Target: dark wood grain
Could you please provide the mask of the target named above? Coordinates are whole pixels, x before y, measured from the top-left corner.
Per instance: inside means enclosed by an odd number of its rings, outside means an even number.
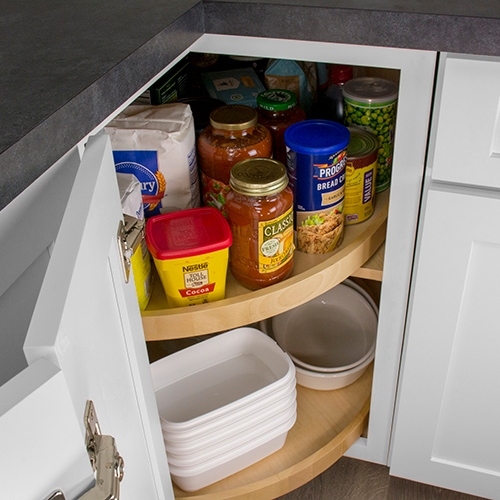
[[[279,500],[485,500],[478,497],[439,488],[390,476],[388,467],[359,460],[344,457],[318,477],[301,487],[279,498]]]

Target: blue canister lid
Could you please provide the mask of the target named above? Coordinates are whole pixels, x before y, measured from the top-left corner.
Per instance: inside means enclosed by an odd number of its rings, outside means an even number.
[[[339,123],[328,120],[305,120],[288,126],[285,132],[285,144],[292,150],[298,153],[307,154],[327,154],[344,149],[348,146],[350,138],[350,133],[347,127]]]

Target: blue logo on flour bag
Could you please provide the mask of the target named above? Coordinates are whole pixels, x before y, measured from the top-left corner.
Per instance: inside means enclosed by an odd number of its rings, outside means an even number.
[[[113,152],[116,172],[123,173],[134,174],[141,184],[141,189],[144,208],[145,217],[160,214],[161,201],[165,194],[166,182],[163,174],[159,171],[158,164],[157,151],[153,150],[119,150]]]

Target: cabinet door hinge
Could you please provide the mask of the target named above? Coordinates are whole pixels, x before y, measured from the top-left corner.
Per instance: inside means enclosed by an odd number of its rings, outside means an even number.
[[[128,283],[130,278],[130,271],[132,264],[132,257],[135,251],[141,242],[144,229],[145,222],[125,214],[123,221],[120,221],[117,236],[119,250],[121,258],[122,266],[126,283]]]
[[[95,486],[81,497],[80,500],[118,500],[120,493],[120,483],[123,477],[123,473],[124,462],[117,450],[115,443],[115,439],[111,436],[101,434],[99,424],[93,403],[90,399],[86,405],[84,420],[86,431],[86,446],[92,466],[96,476],[96,482]]]

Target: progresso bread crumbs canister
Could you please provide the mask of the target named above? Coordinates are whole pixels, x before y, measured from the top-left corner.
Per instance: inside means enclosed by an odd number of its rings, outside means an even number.
[[[378,142],[376,137],[370,132],[354,127],[349,127],[350,135],[350,140],[347,150],[345,191],[344,213],[346,225],[356,224],[365,221],[373,214],[375,205],[375,188],[378,152]]]
[[[322,254],[332,251],[340,245],[343,239],[344,223],[344,209],[346,149],[349,143],[350,133],[346,126],[327,120],[306,120],[290,126],[285,132],[285,141],[287,148],[287,168],[291,186],[294,194],[294,209],[297,249],[305,253]]]

